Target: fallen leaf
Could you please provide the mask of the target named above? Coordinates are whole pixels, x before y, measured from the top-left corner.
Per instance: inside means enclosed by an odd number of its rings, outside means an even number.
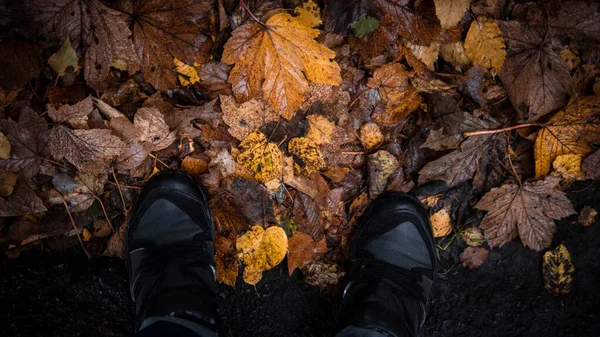
[[[309,88],[309,81],[313,82],[337,85],[341,84],[340,69],[334,59],[336,54],[313,39],[319,35],[319,31],[308,27],[297,19],[286,13],[279,13],[270,17],[264,25],[253,22],[244,25],[234,30],[232,36],[225,45],[222,60],[225,64],[235,65],[230,73],[228,81],[233,85],[232,89],[234,94],[239,102],[244,102],[261,95],[280,115],[289,120],[304,101],[304,97]]]
[[[502,32],[507,45],[507,54],[504,66],[498,75],[521,119],[529,121],[536,121],[550,112],[563,106],[567,103],[573,91],[573,87],[570,74],[567,68],[563,65],[558,49],[552,41],[546,42],[546,34],[544,28],[530,27],[523,23],[516,21],[499,21],[498,24]]]
[[[410,51],[414,57],[420,61],[430,70],[434,70],[433,64],[437,61],[439,56],[440,44],[438,43],[432,43],[427,46],[418,45],[414,45],[409,42],[406,42],[406,46]]]
[[[318,5],[311,0],[307,0],[295,8],[294,12],[297,16],[298,20],[303,23],[307,26],[312,28],[318,26],[322,24],[320,9]]]
[[[128,224],[125,220],[120,226],[116,232],[112,234],[107,243],[106,248],[102,254],[102,256],[112,257],[116,257],[124,259],[125,253],[125,236]]]
[[[245,167],[253,173],[256,180],[265,183],[281,175],[283,165],[282,154],[276,144],[268,142],[266,138],[262,132],[256,131],[247,136],[239,145],[241,153],[236,158],[237,163]]]
[[[228,131],[232,136],[239,140],[242,140],[265,124],[279,120],[279,116],[275,113],[271,107],[267,106],[260,100],[253,99],[238,105],[234,97],[221,95],[220,98],[220,105],[223,112],[223,121],[229,126]]]
[[[70,39],[67,37],[59,51],[51,55],[48,61],[49,66],[56,72],[59,77],[64,76],[67,71],[68,70],[74,74],[79,68],[78,64],[79,60],[74,49],[72,48]]]
[[[201,158],[191,155],[185,157],[182,161],[181,166],[181,170],[193,176],[198,176],[203,174],[208,171],[208,162]]]
[[[367,163],[368,167],[369,197],[373,200],[384,191],[389,177],[400,165],[399,161],[390,153],[384,150],[380,150],[374,154],[368,156],[368,161]]]
[[[242,231],[249,229],[250,226],[240,211],[240,210],[235,207],[230,199],[226,198],[218,198],[214,197],[210,199],[209,204],[214,220],[216,236],[227,236],[232,232],[236,237]]]
[[[308,129],[305,137],[310,139],[317,144],[327,144],[332,142],[333,137],[335,128],[335,124],[325,117],[321,115],[311,115],[307,117],[308,123]]]
[[[324,239],[317,243],[316,244],[311,236],[301,232],[296,232],[293,237],[289,241],[288,264],[288,272],[290,276],[292,275],[294,270],[314,260],[315,256],[326,251],[327,247]]]
[[[569,252],[565,245],[561,244],[553,250],[544,253],[542,266],[545,289],[556,296],[562,296],[566,295],[571,291],[575,269]]]
[[[379,20],[364,13],[358,18],[358,19],[350,24],[350,28],[351,28],[354,35],[360,38],[366,36],[377,29],[379,25]]]
[[[4,160],[9,158],[11,153],[11,145],[8,139],[4,134],[0,132],[0,160]]]
[[[183,62],[176,58],[172,58],[175,65],[177,73],[179,74],[178,78],[181,85],[185,86],[189,86],[193,84],[199,82],[200,78],[197,71],[194,66],[189,65]],[[197,63],[194,64],[197,65]]]
[[[430,221],[433,229],[434,237],[436,238],[445,236],[451,233],[453,229],[452,222],[448,208],[444,207],[430,216]]]
[[[460,232],[461,237],[464,242],[468,245],[472,247],[476,247],[481,246],[484,240],[483,236],[480,229],[476,227],[473,226],[469,228]]]
[[[0,120],[0,130],[6,137],[9,141],[11,145],[10,157],[7,159],[0,159],[0,165],[8,170],[26,178],[31,178],[38,174],[41,163],[41,158],[49,153],[47,146],[48,140],[47,125],[46,121],[43,117],[39,117],[34,111],[27,107],[21,107],[20,110],[18,123],[10,119],[4,120]]]
[[[489,250],[483,247],[466,247],[460,255],[460,260],[463,266],[472,269],[476,268],[480,266],[484,263],[488,256]]]
[[[499,27],[497,23],[492,19],[480,16],[477,20],[472,22],[465,40],[464,46],[467,57],[472,61],[474,65],[480,65],[488,69],[490,73],[494,76],[499,72],[503,65],[506,57],[506,46]]]
[[[210,61],[211,62],[203,63],[200,67],[199,76],[201,85],[211,91],[225,90],[231,88],[231,85],[227,81],[231,68],[232,67],[228,65],[220,62]]]
[[[366,150],[370,150],[382,144],[384,139],[384,137],[379,127],[376,123],[367,123],[363,124],[359,130],[360,139],[362,143]]]
[[[581,168],[582,160],[582,156],[577,154],[568,154],[557,156],[552,165],[555,170],[551,174],[561,177],[566,181],[582,180],[584,179],[584,175]]]
[[[202,131],[194,125],[198,120],[214,126],[218,125],[220,116],[216,113],[215,105],[218,99],[213,99],[207,103],[187,109],[182,110],[176,109],[172,109],[166,112],[160,111],[164,113],[164,119],[170,130],[177,130],[180,134],[184,134],[193,139],[202,136]]]
[[[239,259],[245,264],[243,276],[244,281],[251,285],[256,285],[262,278],[263,271],[269,270],[276,266],[285,258],[288,248],[288,240],[283,229],[277,226],[272,226],[266,229],[257,225],[236,240],[236,248]]]
[[[460,42],[447,43],[440,45],[440,55],[445,61],[449,62],[452,66],[456,67],[465,68],[469,66],[471,62],[467,56],[464,46],[463,42],[459,41]]]
[[[566,195],[556,187],[561,179],[554,177],[547,177],[543,180],[534,182],[525,182],[522,186],[511,184],[506,184],[498,188],[494,188],[489,192],[485,194],[475,207],[488,212],[481,222],[481,226],[484,230],[485,237],[491,247],[501,246],[515,238],[519,235],[524,246],[540,251],[550,246],[555,227],[554,219],[559,219],[576,213]]]
[[[311,139],[304,137],[297,137],[290,140],[288,144],[288,150],[294,157],[294,174],[307,176],[314,172],[317,172],[326,167],[326,164],[317,144]]]
[[[163,0],[134,1],[131,17],[132,23],[132,38],[134,47],[141,64],[141,70],[145,80],[150,83],[159,91],[165,91],[176,86],[178,77],[173,59],[175,58],[186,64],[203,63],[210,58],[210,51],[213,46],[213,38],[216,34],[215,9],[212,1],[202,0],[182,0],[175,3]]]
[[[11,195],[6,198],[0,198],[0,217],[18,216],[39,213],[47,210],[42,201],[26,182],[17,182]]]
[[[435,0],[436,14],[441,23],[441,27],[445,29],[450,28],[456,25],[464,16],[466,11],[470,6],[470,0]]]
[[[580,225],[585,227],[590,226],[595,223],[596,217],[598,213],[595,209],[589,206],[585,206],[579,213],[578,222]]]
[[[21,38],[5,38],[4,36],[0,42],[0,69],[3,69],[0,73],[0,88],[9,92],[20,88],[33,78],[38,76],[43,67],[43,59],[42,48],[35,42]]]
[[[71,211],[75,213],[84,211],[91,207],[98,196],[102,194],[104,190],[104,186],[108,180],[108,176],[105,172],[99,175],[96,175],[80,172],[74,178],[61,172],[52,178],[52,183],[57,192],[62,194],[68,205]],[[56,205],[63,205],[62,199],[54,193],[49,193],[50,198],[49,203]]]
[[[210,164],[211,167],[216,167],[219,172],[221,177],[223,178],[236,173],[236,164],[233,158],[229,152],[225,149],[221,149],[217,155],[213,158]],[[252,175],[249,176],[252,177]]]
[[[582,165],[582,169],[586,177],[590,179],[595,179],[600,177],[600,150],[598,150],[585,158]]]
[[[440,128],[439,130],[431,130],[425,142],[421,147],[424,148],[428,148],[437,151],[444,151],[458,148],[463,140],[462,133],[448,134],[444,132],[444,128]]]
[[[76,129],[88,129],[88,116],[94,108],[94,103],[91,96],[90,96],[72,105],[65,104],[57,110],[48,104],[48,114],[55,123],[65,123]]]
[[[535,142],[536,178],[542,178],[549,172],[552,164],[559,155],[571,154],[585,156],[593,151],[591,144],[600,140],[600,134],[599,130],[600,126],[600,97],[596,96],[590,96],[574,99],[562,110],[550,119],[542,128],[538,133]]]
[[[215,258],[215,268],[217,281],[228,285],[232,287],[235,287],[236,282],[239,271],[239,262],[236,250],[236,234],[231,232],[229,236],[221,236],[215,238],[215,249],[216,253]]]
[[[315,241],[319,241],[324,238],[325,228],[325,221],[323,212],[325,207],[325,203],[320,195],[318,199],[314,199],[303,193],[297,193],[294,200],[293,209],[294,223],[299,231],[308,234]]]
[[[436,16],[433,0],[422,1],[415,4],[408,1],[386,0],[376,0],[375,2],[379,8],[384,19],[380,19],[380,25],[379,30],[381,30],[383,24],[391,37],[399,35],[411,42],[422,45],[427,45],[431,43],[440,40],[440,32],[441,28],[440,23]]]
[[[3,168],[0,168],[0,197],[6,197],[10,196],[13,192],[17,181],[17,174],[9,171]]]
[[[345,274],[345,272],[340,271],[337,265],[333,264],[328,264],[320,262],[314,262],[305,265],[301,267],[304,277],[304,281],[309,284],[314,286],[323,287],[334,285],[336,285]]]
[[[222,183],[231,196],[231,201],[238,213],[242,215],[247,221],[251,225],[263,224],[268,223],[274,220],[273,213],[273,202],[270,191],[266,189],[263,185],[256,182],[235,177],[232,177]]]
[[[87,228],[84,228],[82,232],[82,238],[84,242],[89,242],[92,237],[91,233],[90,232]]]
[[[77,130],[70,130],[61,125],[57,125],[51,130],[49,143],[52,156],[57,160],[66,159],[81,171],[88,173],[102,173],[106,168],[109,162],[117,158],[123,149],[124,144],[118,137],[111,135],[111,131],[107,129]]]
[[[568,38],[584,47],[590,41],[596,42],[600,41],[600,4],[592,2],[580,1],[565,1],[561,6],[560,10],[554,15],[549,18],[547,25],[550,36],[560,39],[564,39]]]
[[[383,66],[374,71],[373,77],[369,79],[367,85],[371,88],[378,89],[380,96],[386,103],[385,109],[380,116],[374,115],[373,118],[377,123],[381,123],[385,125],[394,125],[398,123],[409,116],[413,111],[419,107],[421,101],[420,97],[416,91],[408,82],[408,78],[409,74],[401,64],[397,63],[392,63]]]

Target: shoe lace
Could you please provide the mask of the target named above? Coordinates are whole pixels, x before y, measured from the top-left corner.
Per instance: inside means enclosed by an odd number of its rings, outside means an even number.
[[[354,260],[350,272],[349,286],[354,283],[380,282],[387,279],[393,284],[392,289],[401,296],[408,295],[413,299],[421,303],[426,303],[426,298],[421,284],[422,278],[422,274],[417,271],[411,271],[406,269],[381,260],[360,258]]]

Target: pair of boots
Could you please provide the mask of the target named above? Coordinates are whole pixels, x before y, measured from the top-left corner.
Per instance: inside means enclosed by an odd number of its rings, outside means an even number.
[[[214,227],[205,192],[186,174],[170,171],[157,174],[145,185],[130,217],[126,239],[126,258],[129,274],[131,294],[135,302],[139,328],[137,337],[198,336],[217,336],[219,324],[214,263]],[[379,196],[369,207],[359,222],[350,253],[351,266],[338,318],[338,336],[416,336],[423,323],[437,268],[435,245],[427,214],[419,201],[405,194],[390,193]]]

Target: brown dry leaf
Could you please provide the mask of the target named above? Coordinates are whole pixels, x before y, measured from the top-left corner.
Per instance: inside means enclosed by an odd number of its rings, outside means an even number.
[[[335,124],[325,117],[321,115],[311,115],[307,117],[308,123],[308,129],[305,137],[312,140],[315,144],[328,144],[332,142],[333,137],[335,128]]]
[[[67,37],[59,51],[51,55],[48,61],[48,65],[56,72],[59,77],[65,75],[68,70],[73,73],[77,71],[79,68],[78,64],[79,60],[74,49],[72,48],[70,39]]]
[[[220,98],[220,105],[223,112],[223,121],[229,126],[228,131],[232,136],[239,140],[242,140],[265,124],[279,120],[279,117],[270,106],[266,106],[262,100],[253,99],[238,105],[234,97],[221,95]]]
[[[441,38],[440,34],[441,28],[439,21],[436,16],[433,0],[429,0],[421,1],[415,4],[409,1],[385,0],[377,0],[375,1],[381,12],[380,24],[378,31],[385,30],[390,39],[394,41],[397,34],[411,42],[423,45],[427,45],[433,42],[439,41]]]
[[[541,27],[532,27],[517,21],[499,21],[498,24],[502,32],[507,45],[507,56],[503,67],[499,74],[499,78],[506,89],[513,105],[518,112],[521,119],[529,121],[535,121],[552,111],[566,105],[573,91],[573,87],[569,70],[563,65],[558,49],[553,41],[547,41],[545,29]]]
[[[314,27],[318,26],[322,24],[320,9],[318,5],[311,0],[307,0],[295,8],[294,12],[297,16],[297,19],[309,27]]]
[[[145,80],[150,83],[159,91],[165,91],[176,86],[178,77],[173,59],[175,58],[186,64],[203,63],[210,58],[210,51],[213,45],[213,38],[216,34],[215,9],[212,1],[204,0],[183,0],[175,2],[163,0],[134,1],[131,17],[132,21],[133,45],[141,63],[141,69]]]
[[[293,155],[294,161],[294,173],[298,175],[302,175],[306,176],[325,168],[326,164],[317,144],[311,139],[304,137],[297,137],[290,140],[288,144],[288,152]]]
[[[488,256],[489,250],[483,247],[466,247],[460,255],[460,260],[462,263],[463,267],[468,267],[469,269],[473,269],[479,267],[484,263]]]
[[[432,43],[427,46],[416,45],[409,43],[411,42],[406,42],[406,47],[412,54],[415,58],[422,62],[424,66],[430,70],[434,70],[433,64],[438,60],[440,48],[440,43]]]
[[[199,70],[200,84],[204,87],[211,91],[225,90],[230,89],[231,85],[227,81],[231,68],[232,67],[228,65],[220,62],[210,61],[201,65]]]
[[[472,247],[476,247],[481,246],[484,240],[483,236],[480,229],[476,227],[473,226],[469,228],[460,232],[459,234],[461,235],[463,241],[468,245]]]
[[[452,66],[456,67],[465,68],[469,66],[471,62],[467,56],[465,51],[463,42],[459,41],[459,42],[448,43],[440,45],[440,55],[445,61],[449,62]]]
[[[185,157],[182,161],[181,166],[181,170],[193,176],[198,176],[203,174],[208,171],[208,162],[202,158],[196,157],[191,155]]]
[[[314,286],[323,287],[334,285],[338,283],[341,278],[346,274],[340,270],[337,265],[333,264],[328,264],[320,262],[314,262],[305,265],[301,267],[304,277],[304,281],[309,284]]]
[[[106,129],[78,130],[71,130],[61,125],[57,125],[51,130],[49,144],[51,153],[56,160],[66,159],[81,171],[88,173],[92,173],[99,174],[105,171],[108,164],[120,155],[124,147],[124,143],[117,137],[112,135],[110,130]]]
[[[384,139],[384,137],[379,127],[376,123],[367,123],[363,124],[359,130],[360,139],[362,143],[366,150],[370,150],[382,144]]]
[[[224,63],[235,65],[230,73],[228,81],[233,85],[232,90],[238,101],[243,102],[262,96],[275,110],[285,118],[289,120],[304,101],[304,97],[309,88],[309,81],[313,82],[337,85],[341,84],[340,69],[338,65],[334,60],[335,53],[314,40],[319,34],[318,30],[310,28],[296,18],[286,13],[279,13],[270,17],[264,25],[253,22],[244,25],[234,30],[232,36],[225,45],[222,59]]]
[[[87,210],[93,204],[97,197],[103,193],[104,187],[109,177],[106,172],[96,175],[80,172],[74,177],[61,173],[55,175],[52,180],[52,184],[58,192],[62,194],[72,212],[79,212]],[[54,193],[50,192],[48,203],[55,205],[62,205],[62,199]]]
[[[575,180],[583,180],[585,177],[583,173],[581,168],[582,160],[582,156],[577,154],[568,154],[557,156],[552,165],[555,170],[550,174],[561,177],[566,181],[571,182]]]
[[[230,177],[222,183],[231,197],[231,202],[239,213],[247,220],[250,225],[265,224],[274,220],[273,215],[273,202],[270,191],[266,189],[264,185],[251,180],[235,177]]]
[[[37,43],[21,38],[7,38],[3,37],[0,41],[0,69],[3,69],[0,73],[0,89],[5,90],[7,97],[9,92],[20,88],[33,78],[38,76],[43,67],[43,50]]]
[[[498,188],[494,188],[489,192],[476,204],[476,208],[488,211],[481,223],[485,236],[491,247],[501,246],[515,238],[519,235],[524,246],[540,251],[550,246],[555,227],[553,219],[559,219],[576,213],[566,195],[556,187],[561,179],[554,177],[547,177],[543,180],[531,183],[527,182],[522,185],[506,184]]]
[[[445,236],[451,233],[453,229],[452,222],[449,210],[446,206],[430,216],[430,221],[433,229],[434,237],[436,238]]]
[[[112,257],[116,257],[124,259],[125,253],[125,236],[128,224],[128,222],[126,221],[121,224],[116,233],[112,234],[107,243],[106,248],[102,254],[102,256]]]
[[[81,1],[63,0],[29,0],[29,4],[33,13],[34,20],[40,24],[42,32],[48,39],[59,40],[69,38],[75,50],[79,50],[85,59],[84,76],[88,85],[96,90],[104,90],[113,60],[119,60],[127,64],[127,69],[131,74],[138,69],[138,58],[134,50],[134,46],[130,40],[131,32],[120,13],[108,7],[98,0]]]
[[[11,145],[8,139],[4,134],[0,132],[0,160],[4,160],[9,158],[11,153]]]
[[[193,84],[198,82],[200,79],[199,75],[195,67],[200,65],[194,62],[193,66],[185,63],[176,58],[172,58],[178,74],[179,82],[184,86],[189,86]]]
[[[241,153],[236,158],[237,163],[245,167],[253,173],[256,180],[260,182],[265,183],[281,175],[283,166],[282,154],[276,144],[268,142],[266,138],[262,132],[256,131],[247,136],[239,145]]]
[[[421,103],[421,99],[416,90],[408,83],[409,73],[405,70],[404,66],[398,63],[392,63],[383,66],[374,71],[373,77],[369,79],[367,85],[371,88],[378,89],[380,96],[386,103],[385,110],[378,115],[376,114],[372,117],[378,124],[389,125],[395,125],[409,116],[411,112],[417,109]]]
[[[3,168],[0,168],[0,197],[6,197],[10,196],[13,192],[17,181],[17,174],[9,171]]]
[[[30,178],[38,174],[41,163],[41,158],[48,154],[48,149],[47,145],[48,141],[47,125],[46,121],[43,117],[39,117],[34,111],[27,107],[21,107],[19,115],[19,119],[18,123],[10,119],[4,120],[0,120],[0,131],[4,134],[11,144],[10,158],[0,160],[0,166],[4,167],[8,170],[26,178]]]
[[[272,226],[266,229],[256,224],[250,231],[237,238],[236,245],[237,254],[239,258],[245,265],[243,276],[244,281],[251,285],[256,285],[262,278],[262,272],[269,270],[278,265],[286,256],[288,248],[288,240],[283,228],[276,226]]]
[[[578,222],[580,225],[586,227],[591,225],[595,223],[596,217],[598,213],[595,209],[589,206],[585,206],[579,213]]]
[[[593,179],[600,178],[600,150],[597,151],[590,155],[585,158],[582,165],[582,170],[588,179]]]
[[[549,172],[552,164],[559,155],[571,154],[585,156],[593,151],[591,144],[600,140],[600,96],[588,96],[572,100],[567,107],[566,107],[548,121],[537,134],[535,144],[536,178],[542,178]]]
[[[55,123],[65,123],[76,129],[88,129],[88,116],[94,108],[94,103],[91,96],[88,97],[80,101],[73,105],[68,105],[68,104],[61,106],[58,110],[49,105],[48,106],[48,114]]]
[[[473,21],[465,39],[464,47],[468,58],[472,61],[474,65],[480,65],[488,69],[490,73],[494,76],[499,72],[503,65],[506,57],[506,46],[499,27],[497,23],[492,19],[484,17],[480,17]]]
[[[388,180],[391,174],[395,172],[401,164],[399,162],[392,154],[385,150],[381,150],[373,154],[368,156],[368,167],[369,197],[373,200],[381,193],[384,191]]]
[[[300,232],[296,232],[293,237],[289,241],[288,266],[288,272],[291,277],[295,269],[301,267],[314,260],[315,256],[326,251],[327,247],[324,238],[316,244],[310,235]]]
[[[454,26],[464,17],[465,13],[470,6],[470,0],[435,0],[436,14],[441,23],[441,27],[445,29],[450,28]]]
[[[216,112],[215,105],[218,99],[213,99],[207,103],[187,109],[182,110],[176,109],[172,109],[166,112],[159,108],[164,114],[164,120],[171,130],[177,130],[180,134],[184,134],[193,139],[202,136],[203,132],[195,126],[196,121],[201,121],[208,124],[211,126],[218,126],[220,117]]]
[[[0,217],[18,216],[39,213],[47,210],[43,202],[36,194],[26,182],[17,182],[11,195],[6,198],[0,198]]]
[[[216,253],[215,258],[215,263],[216,277],[217,281],[228,285],[232,287],[235,287],[236,282],[239,271],[239,262],[236,250],[236,234],[232,232],[227,236],[220,236],[215,238],[215,249]]]
[[[325,206],[324,195],[319,195],[317,199],[314,199],[303,193],[298,192],[294,200],[293,211],[293,220],[298,229],[298,230],[311,236],[314,241],[319,241],[324,238],[325,226],[325,221],[324,216]]]
[[[561,244],[553,250],[544,253],[542,266],[545,289],[556,296],[563,296],[568,294],[572,287],[573,280],[575,269],[569,252],[565,245]]]

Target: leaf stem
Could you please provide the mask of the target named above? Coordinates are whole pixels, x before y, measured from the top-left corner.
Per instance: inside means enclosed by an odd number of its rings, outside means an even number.
[[[543,124],[537,123],[527,123],[523,124],[520,124],[509,127],[499,129],[491,130],[480,130],[476,131],[464,132],[463,135],[466,138],[471,136],[480,135],[491,134],[514,130],[516,129],[530,127],[534,127],[543,126]]]
[[[86,255],[88,259],[89,259],[93,258],[86,248],[81,238],[79,233],[79,229],[75,222],[71,213],[69,209],[69,207],[65,199],[61,193],[54,189],[48,189],[60,197],[63,204],[69,217],[74,230],[83,251]]]
[[[244,0],[240,0],[240,3],[242,6],[248,13],[251,17],[253,19],[258,23],[262,25],[264,24],[252,13],[252,12],[247,5]]]

